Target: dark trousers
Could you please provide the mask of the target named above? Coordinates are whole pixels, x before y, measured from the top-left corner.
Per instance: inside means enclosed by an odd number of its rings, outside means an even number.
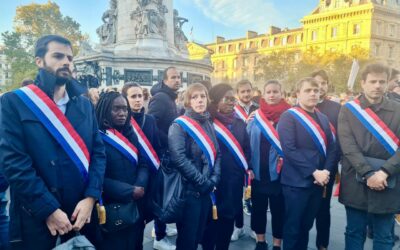
[[[360,210],[348,207],[346,207],[346,211],[347,223],[345,234],[345,250],[363,250],[366,237],[366,229],[368,222],[368,216],[370,216],[372,224],[374,228],[373,250],[391,250],[394,244],[392,231],[393,225],[393,218],[394,214],[369,214],[365,211]]]
[[[143,243],[144,229],[145,225],[143,221],[136,224],[125,229],[114,232],[108,233],[103,233],[103,241],[99,249],[104,250],[143,250]]]
[[[284,201],[282,193],[275,195],[271,195],[254,192],[252,192],[252,204],[251,225],[251,229],[257,234],[265,234],[266,230],[267,220],[267,210],[269,205],[271,213],[272,233],[274,238],[281,239],[283,234],[284,207]]]
[[[238,228],[243,228],[244,224],[244,216],[243,209],[240,209],[240,210],[235,217],[234,222],[235,226]]]
[[[308,245],[309,231],[312,228],[314,220],[318,211],[322,197],[322,187],[314,185],[308,188],[300,188],[282,185],[282,189],[284,198],[285,210],[285,216],[283,234],[283,250],[306,250]]]
[[[181,222],[177,223],[177,228],[178,234],[176,242],[176,250],[197,250],[198,245],[202,240],[209,214],[211,211],[211,199],[208,194],[204,195],[187,191],[185,197],[186,200],[183,213],[183,217]]]
[[[10,241],[10,248],[13,250],[47,250],[52,249],[56,246],[57,236],[52,236],[45,222],[38,219],[30,215],[25,212],[21,212],[21,233],[22,241]],[[98,224],[97,214],[95,210],[92,212],[91,223],[86,225],[81,229],[80,233],[83,235],[97,248],[101,245],[101,233]],[[73,231],[65,235],[61,236],[61,242],[65,242],[77,234]],[[12,219],[9,223],[13,223]]]
[[[327,185],[326,193],[326,197],[322,198],[319,210],[318,211],[316,218],[316,232],[317,230],[316,244],[317,250],[320,246],[321,247],[327,248],[329,244],[330,232],[331,218],[330,209],[332,192],[333,188],[333,184],[334,183],[333,181]]]
[[[9,236],[8,232],[9,226],[9,218],[7,214],[7,203],[8,201],[6,197],[6,191],[2,192],[0,192],[0,250],[4,250],[8,249],[9,245]]]
[[[166,225],[165,223],[160,221],[159,219],[155,218],[154,221],[154,226],[156,238],[157,241],[162,240],[166,235]]]
[[[214,220],[210,217],[205,231],[203,236],[202,245],[203,250],[228,250],[232,233],[234,229],[234,219],[230,219],[219,216],[218,220]]]

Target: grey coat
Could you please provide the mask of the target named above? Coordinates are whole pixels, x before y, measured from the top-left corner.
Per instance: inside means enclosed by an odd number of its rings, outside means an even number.
[[[392,157],[389,153],[382,145],[351,112],[345,105],[339,113],[338,126],[338,135],[343,154],[343,158],[340,193],[339,201],[347,206],[377,214],[395,213],[400,211],[400,180],[399,176],[400,170],[400,148]],[[387,160],[381,168],[389,174],[390,178],[396,178],[396,186],[392,189],[386,189],[382,191],[373,191],[364,184],[357,182],[356,177],[356,172],[362,176],[364,176],[373,170],[369,164],[365,161],[365,156]],[[400,136],[400,103],[385,98],[381,104],[371,106],[364,96],[360,96],[360,100],[362,109],[370,107],[399,138]]]

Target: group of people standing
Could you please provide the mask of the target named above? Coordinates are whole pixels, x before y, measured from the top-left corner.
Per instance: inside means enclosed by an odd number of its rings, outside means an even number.
[[[258,105],[251,101],[252,84],[248,81],[240,81],[235,89],[228,84],[222,83],[212,86],[196,83],[189,85],[183,95],[184,112],[178,110],[176,102],[181,85],[180,72],[174,67],[165,68],[163,80],[151,88],[152,97],[146,111],[143,105],[143,88],[135,83],[125,83],[121,93],[114,91],[103,93],[94,107],[84,95],[85,90],[71,77],[73,56],[71,43],[63,37],[50,35],[39,39],[35,48],[35,61],[39,69],[35,83],[3,95],[1,99],[0,155],[1,169],[10,185],[10,225],[9,240],[11,249],[51,249],[60,243],[66,242],[78,234],[83,234],[97,249],[143,249],[143,233],[146,224],[154,219],[155,235],[154,248],[161,250],[196,250],[199,244],[206,250],[227,250],[234,231],[243,230],[243,187],[251,205],[251,228],[256,234],[256,250],[269,249],[265,238],[268,206],[270,208],[273,239],[272,249],[297,250],[307,249],[309,232],[316,220],[318,249],[328,249],[329,239],[331,194],[339,162],[342,158],[342,168],[339,199],[346,207],[347,223],[345,234],[346,249],[353,250],[363,249],[369,216],[374,228],[374,249],[392,249],[394,216],[400,210],[398,174],[400,170],[400,104],[384,97],[390,72],[385,66],[378,64],[367,65],[361,76],[363,95],[343,106],[327,99],[329,79],[325,71],[318,71],[296,83],[297,105],[291,106],[285,101],[281,83],[275,79],[265,82]],[[152,210],[164,169],[172,169],[179,174],[182,184],[180,215],[176,222],[177,230],[176,247],[168,239],[166,222]]]

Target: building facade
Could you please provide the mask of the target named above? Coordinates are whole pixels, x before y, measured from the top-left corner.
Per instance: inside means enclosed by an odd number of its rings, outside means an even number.
[[[192,42],[188,46],[190,57],[197,60],[206,57],[210,57],[214,68],[212,76],[213,81],[235,81],[245,78],[257,83],[257,64],[258,60],[269,53],[281,51],[292,51],[296,54],[311,49],[319,53],[332,52],[347,54],[358,48],[368,51],[370,57],[386,62],[389,66],[399,68],[400,64],[400,0],[320,0],[318,6],[308,15],[301,19],[302,27],[294,29],[283,29],[271,26],[266,34],[259,34],[249,30],[245,37],[231,40],[227,40],[222,37],[217,37],[214,43],[202,45]]]

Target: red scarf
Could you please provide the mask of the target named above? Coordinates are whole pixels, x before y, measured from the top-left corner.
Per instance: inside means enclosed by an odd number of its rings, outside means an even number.
[[[274,122],[275,125],[279,120],[280,117],[282,113],[292,107],[282,98],[280,102],[277,104],[271,105],[266,103],[264,99],[262,98],[260,98],[260,108],[261,112],[265,115],[267,119]]]

